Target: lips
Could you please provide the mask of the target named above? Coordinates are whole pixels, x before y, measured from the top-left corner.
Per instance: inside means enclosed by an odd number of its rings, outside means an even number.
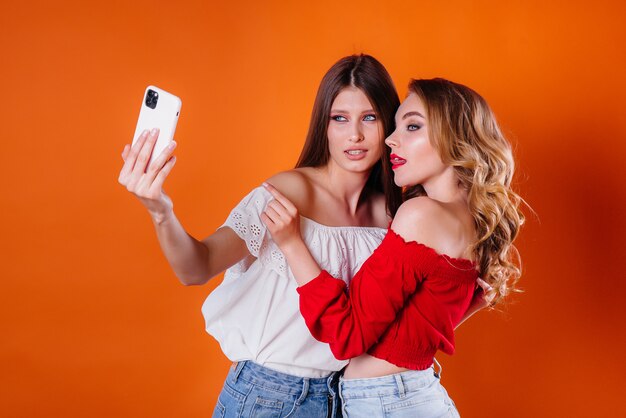
[[[392,167],[394,170],[399,167],[405,164],[407,161],[401,157],[395,154],[391,154],[390,156],[390,160]]]
[[[347,157],[348,159],[353,160],[359,160],[365,158],[367,151],[366,149],[349,149],[344,151],[344,153]]]

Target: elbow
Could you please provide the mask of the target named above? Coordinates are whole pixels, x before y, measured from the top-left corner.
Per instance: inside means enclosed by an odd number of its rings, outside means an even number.
[[[189,286],[195,286],[203,284],[201,283],[200,282],[187,279],[181,279],[179,278],[180,283],[184,286],[188,287]]]
[[[177,273],[176,275],[181,284],[185,286],[196,286],[205,284],[209,279],[209,277],[205,275],[191,274],[186,274],[182,273],[182,274]]]
[[[169,260],[171,269],[181,284],[185,286],[193,286],[202,285],[208,282],[217,273],[211,271],[209,264],[207,249],[205,245],[201,243],[196,246],[197,251],[189,257],[179,258]]]

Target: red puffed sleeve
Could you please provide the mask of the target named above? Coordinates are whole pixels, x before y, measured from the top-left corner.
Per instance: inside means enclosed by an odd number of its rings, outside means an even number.
[[[390,229],[381,244],[365,262],[351,282],[348,295],[344,282],[331,276],[325,271],[308,283],[298,288],[300,296],[300,310],[311,333],[317,340],[328,343],[336,359],[349,359],[363,354],[375,343],[394,320],[406,301],[415,291],[436,261],[434,251],[416,242],[405,242],[403,238]]]

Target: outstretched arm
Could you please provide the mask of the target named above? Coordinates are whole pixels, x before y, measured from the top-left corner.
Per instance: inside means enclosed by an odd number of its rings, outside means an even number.
[[[229,228],[221,228],[201,242],[187,233],[173,212],[173,203],[163,190],[163,185],[177,159],[172,155],[177,144],[173,141],[163,152],[148,165],[156,141],[159,134],[158,129],[151,132],[144,131],[137,142],[133,146],[125,145],[122,155],[124,164],[120,172],[118,180],[128,191],[135,195],[147,210],[153,222],[159,243],[163,252],[176,275],[183,284],[188,285],[202,284],[243,258],[248,253],[245,243]]]

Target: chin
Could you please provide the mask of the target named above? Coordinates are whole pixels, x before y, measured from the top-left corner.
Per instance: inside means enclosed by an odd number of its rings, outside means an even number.
[[[406,187],[411,186],[417,184],[411,182],[406,179],[403,179],[403,178],[396,175],[394,178],[394,183],[399,187]]]
[[[400,177],[396,174],[394,174],[394,182],[396,186],[400,187],[404,187],[403,181],[402,181],[401,177]]]
[[[371,167],[361,168],[355,168],[348,170],[354,173],[365,173],[370,172],[373,168],[373,166],[369,166]]]
[[[374,163],[367,163],[351,164],[346,166],[346,167],[349,171],[361,173],[366,172],[372,170],[376,163],[377,162],[372,162]]]

